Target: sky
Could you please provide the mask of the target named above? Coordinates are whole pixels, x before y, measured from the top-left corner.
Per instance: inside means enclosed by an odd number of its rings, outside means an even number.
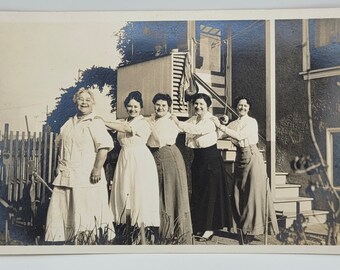
[[[51,112],[55,107],[56,99],[61,93],[60,89],[74,85],[78,78],[78,71],[87,69],[93,66],[110,67],[114,68],[120,63],[120,54],[116,51],[117,33],[126,22],[120,21],[87,21],[78,20],[74,21],[58,19],[50,21],[45,19],[41,22],[37,20],[27,21],[20,20],[8,22],[0,22],[0,92],[1,96],[0,103],[0,130],[4,130],[4,124],[9,122],[10,130],[23,132],[27,130],[26,126],[25,115],[27,116],[29,130],[39,132],[46,117],[46,113]],[[110,100],[105,97],[101,97],[96,106],[103,109],[105,114],[110,109],[109,104]]]

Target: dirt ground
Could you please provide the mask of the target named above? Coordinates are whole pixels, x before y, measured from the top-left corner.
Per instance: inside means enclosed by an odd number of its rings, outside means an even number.
[[[306,228],[304,238],[300,242],[296,242],[297,234],[293,232],[288,234],[285,232],[291,232],[288,230],[282,231],[278,236],[270,235],[267,236],[267,245],[294,245],[298,244],[309,245],[326,245],[326,240],[327,232],[323,226],[323,231],[319,227],[312,229],[314,227]],[[194,238],[194,245],[265,245],[265,239],[264,235],[249,237],[246,239],[241,239],[240,234],[229,232],[225,230],[220,230],[215,232],[212,238],[208,240],[201,239],[197,237]],[[23,226],[18,226],[12,225],[9,229],[9,236],[6,242],[4,226],[0,226],[0,245],[44,245],[43,236],[37,237],[35,236],[39,235],[36,231]],[[340,235],[336,238],[340,240]],[[1,225],[4,223],[0,221]],[[339,226],[338,231],[340,230]]]
[[[194,244],[197,245],[240,245],[244,244],[251,245],[264,245],[265,243],[265,239],[263,235],[254,237],[248,238],[248,242],[243,241],[240,239],[240,235],[235,233],[231,233],[221,230],[222,231],[215,232],[215,233],[211,240],[205,241],[198,241],[201,239],[196,238]],[[270,245],[282,245],[283,243],[279,241],[276,237],[272,235],[268,235],[267,240],[267,244]]]

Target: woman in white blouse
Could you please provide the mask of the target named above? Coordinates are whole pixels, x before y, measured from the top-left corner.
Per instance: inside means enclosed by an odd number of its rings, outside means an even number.
[[[152,100],[155,112],[147,119],[150,124],[152,132],[148,140],[147,144],[153,155],[156,162],[159,177],[160,205],[160,215],[161,219],[160,228],[160,236],[163,243],[192,244],[192,226],[190,213],[188,189],[187,177],[185,165],[182,155],[175,143],[180,130],[172,119],[169,111],[172,104],[172,98],[167,94],[157,93]]]
[[[256,120],[248,115],[251,105],[249,98],[245,97],[238,97],[235,102],[239,116],[240,117],[226,126],[221,124],[217,118],[213,119],[216,127],[224,133],[232,138],[232,142],[237,146],[237,152],[235,164],[234,181],[235,181],[234,194],[236,209],[235,219],[238,226],[244,234],[256,235],[263,234],[265,230],[266,216],[268,214],[270,227],[275,234],[278,233],[278,228],[277,221],[271,195],[263,157],[257,148],[258,138],[258,125]]]
[[[217,148],[217,128],[212,120],[213,116],[208,110],[212,103],[211,99],[207,94],[199,93],[192,97],[195,115],[185,122],[180,121],[174,116],[172,117],[180,129],[186,133],[186,145],[194,150],[194,159],[191,166],[192,178],[192,186],[191,209],[194,234],[203,237],[199,239],[210,239],[213,235],[215,230],[221,229],[224,227],[232,228],[232,220],[231,201],[230,197],[231,191],[231,185],[229,183],[223,160],[221,155]]]
[[[45,237],[45,241],[50,242],[64,242],[68,243],[73,242],[87,244],[96,244],[96,237],[100,234],[99,229],[107,233],[108,240],[112,240],[115,235],[113,227],[113,217],[108,205],[108,200],[107,183],[103,167],[107,154],[113,147],[111,136],[108,133],[102,120],[95,118],[95,114],[92,111],[95,104],[94,95],[89,89],[81,88],[76,93],[73,98],[77,111],[76,115],[68,120],[61,128],[58,138],[60,143],[60,154],[58,160],[57,175],[53,183],[54,187],[48,210],[47,217]]]
[[[117,137],[121,147],[114,175],[110,201],[110,205],[114,218],[115,224],[128,224],[127,216],[131,213],[131,224],[140,228],[142,224],[147,227],[159,227],[160,223],[159,206],[159,190],[157,168],[153,157],[146,145],[151,132],[150,126],[146,120],[140,113],[143,106],[142,94],[138,91],[134,91],[129,93],[124,102],[128,115],[128,119],[112,122],[104,122],[108,128],[118,131]]]

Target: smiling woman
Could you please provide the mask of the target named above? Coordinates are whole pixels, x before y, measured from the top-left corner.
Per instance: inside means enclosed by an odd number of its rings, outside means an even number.
[[[260,235],[266,233],[267,222],[272,233],[278,234],[278,226],[273,203],[264,161],[262,155],[257,147],[258,139],[258,125],[256,120],[248,115],[252,105],[251,100],[247,97],[241,96],[235,99],[236,107],[239,117],[226,126],[221,124],[218,119],[213,118],[216,127],[231,138],[233,143],[237,148],[234,177],[234,201],[236,210],[234,215],[238,228],[246,235]]]
[[[195,115],[185,122],[180,121],[174,116],[172,117],[178,127],[186,133],[186,145],[194,150],[194,159],[191,166],[192,178],[191,214],[193,225],[193,232],[198,236],[200,240],[207,240],[211,238],[216,230],[226,227],[232,228],[232,208],[230,195],[232,187],[224,167],[224,163],[221,155],[217,148],[217,130],[212,120],[213,116],[208,110],[212,103],[211,99],[208,95],[201,93],[192,96],[192,101],[195,111]]]
[[[180,130],[172,119],[169,112],[172,101],[171,97],[167,94],[158,93],[153,97],[154,108],[155,112],[147,119],[150,124],[152,132],[148,140],[147,144],[155,159],[157,167],[159,179],[160,205],[160,213],[161,217],[160,230],[160,234],[161,238],[164,243],[181,244],[192,244],[192,226],[190,213],[187,178],[185,164],[181,153],[176,144],[176,139]]]
[[[74,96],[73,100],[76,105],[77,109],[77,118],[80,119],[91,113],[93,109],[93,105],[95,104],[94,97],[93,93],[83,88],[84,89],[80,89]]]
[[[130,223],[134,226],[159,227],[160,222],[159,211],[159,199],[158,178],[156,165],[152,155],[148,148],[145,146],[151,131],[150,127],[145,118],[140,114],[143,107],[143,100],[140,91],[134,91],[129,93],[124,103],[128,116],[126,120],[105,123],[108,128],[118,131],[117,139],[122,147],[119,155],[114,175],[110,201],[110,206],[113,213],[116,224],[128,224]]]
[[[52,243],[58,242],[69,243],[81,243],[94,244],[99,233],[100,228],[105,233],[106,240],[112,240],[115,234],[113,227],[113,218],[108,205],[108,195],[106,186],[107,184],[103,167],[108,151],[113,148],[112,140],[105,128],[103,121],[99,119],[95,119],[92,110],[95,103],[92,92],[88,89],[82,88],[74,95],[73,100],[77,109],[77,114],[63,125],[59,136],[61,147],[57,170],[58,174],[53,183],[54,187],[47,215],[45,241]]]

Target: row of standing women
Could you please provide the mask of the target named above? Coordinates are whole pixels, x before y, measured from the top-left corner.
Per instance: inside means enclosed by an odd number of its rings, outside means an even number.
[[[78,110],[76,116],[67,121],[61,129],[61,151],[58,166],[58,175],[53,183],[54,187],[47,216],[45,241],[50,242],[68,241],[83,236],[93,235],[93,228],[105,230],[108,239],[113,239],[115,235],[113,224],[126,224],[128,211],[132,225],[151,227],[159,227],[160,239],[177,239],[179,243],[192,244],[192,234],[199,235],[203,239],[209,239],[215,231],[226,227],[230,229],[235,225],[244,233],[263,234],[268,212],[270,223],[274,233],[278,232],[275,214],[269,192],[263,160],[256,146],[257,140],[257,123],[255,119],[248,116],[250,101],[243,97],[238,103],[237,108],[240,118],[225,126],[208,111],[212,100],[206,94],[196,94],[192,100],[196,115],[184,123],[169,113],[172,98],[165,94],[157,94],[153,99],[155,113],[146,119],[140,114],[143,107],[142,95],[137,91],[131,92],[124,102],[128,115],[126,120],[110,122],[104,122],[92,113],[94,102],[93,94],[88,89],[80,89],[73,98]],[[112,149],[112,140],[105,128],[116,130],[121,148],[114,175],[110,199],[108,197],[103,166],[108,151]],[[227,176],[222,158],[216,146],[217,139],[222,133],[231,137],[238,150],[234,180]],[[177,136],[182,131],[186,133],[186,146],[193,149],[194,157],[191,167],[192,189],[190,204],[185,164],[181,153],[175,144]]]

